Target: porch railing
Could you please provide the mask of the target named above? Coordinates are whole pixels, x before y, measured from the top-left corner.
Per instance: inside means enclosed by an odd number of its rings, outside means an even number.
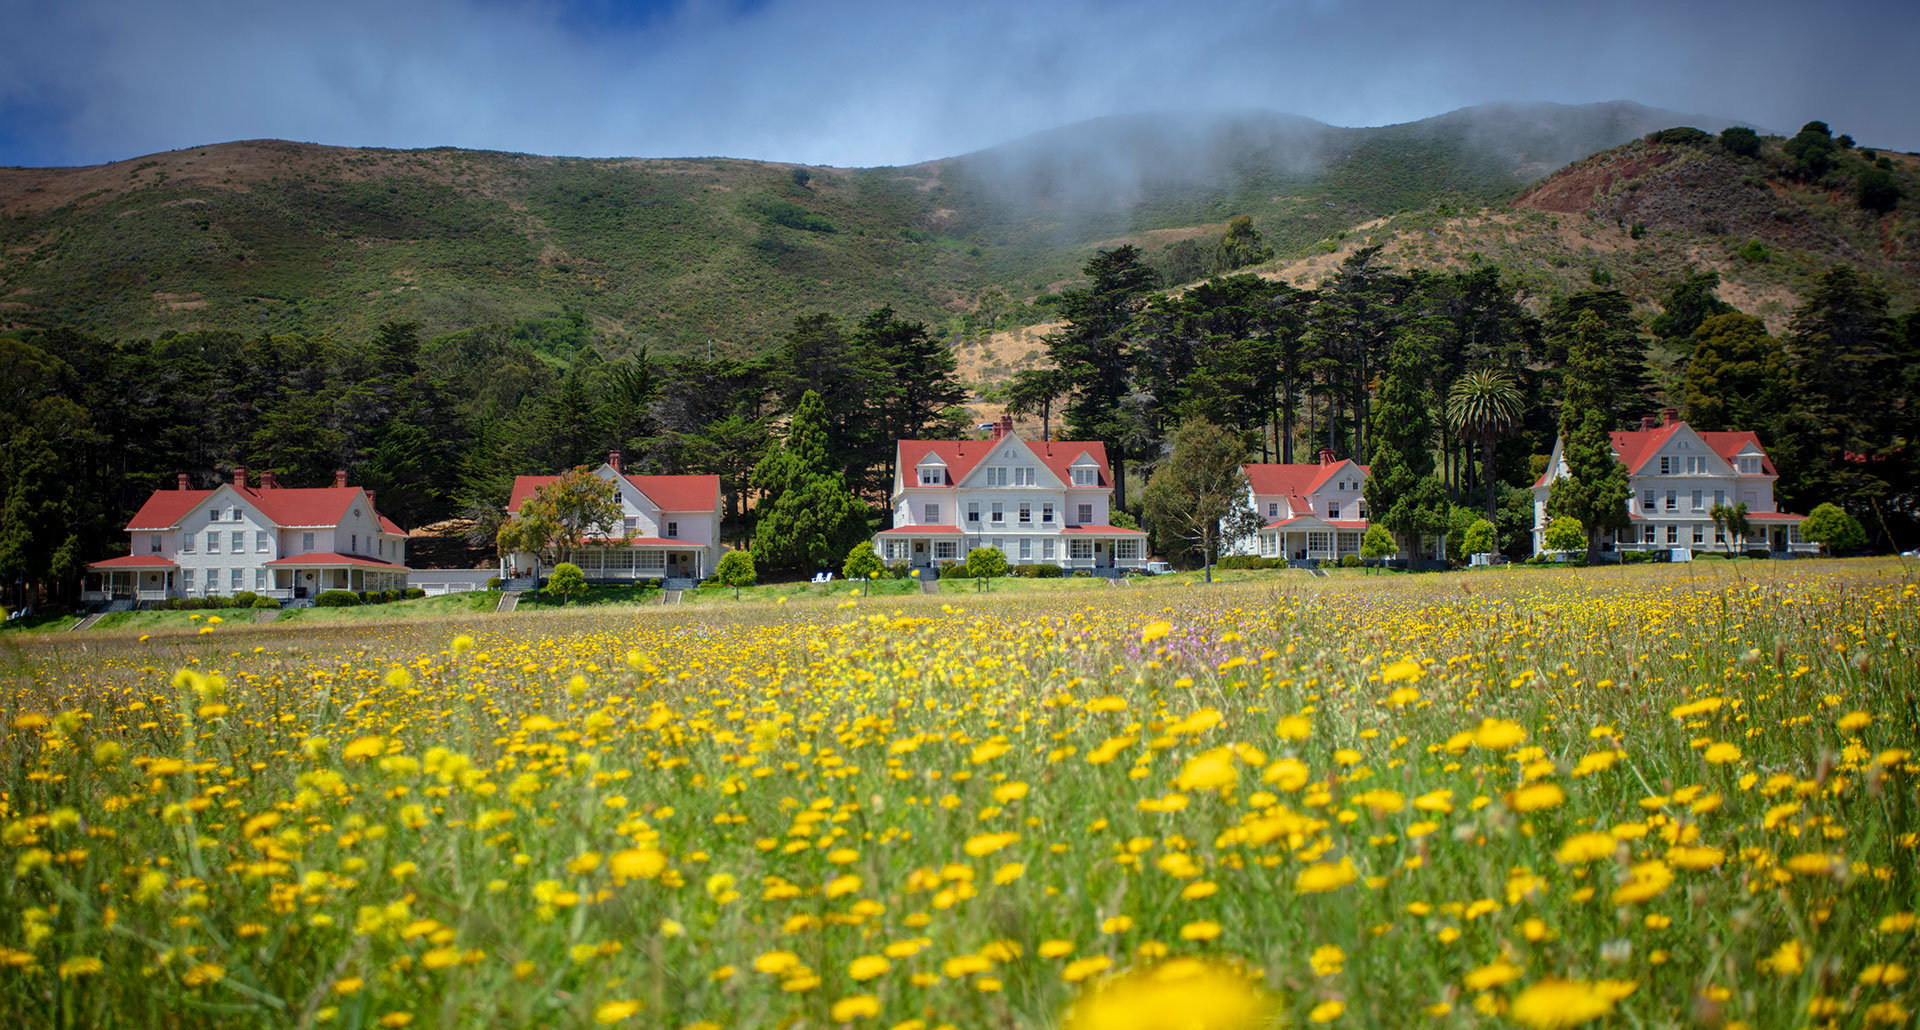
[[[141,588],[136,593],[136,599],[142,601],[162,601],[169,598],[169,591],[164,588]]]

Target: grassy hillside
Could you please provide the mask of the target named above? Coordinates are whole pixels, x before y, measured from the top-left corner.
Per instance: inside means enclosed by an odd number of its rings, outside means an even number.
[[[1168,114],[1094,121],[966,156],[906,168],[832,169],[721,159],[578,159],[453,150],[359,150],[273,141],[230,143],[81,169],[0,169],[0,328],[69,322],[118,337],[194,328],[321,332],[357,339],[386,319],[417,319],[431,332],[579,314],[605,350],[691,351],[714,339],[717,353],[757,353],[803,311],[860,312],[884,303],[934,324],[954,324],[990,286],[1011,295],[1006,321],[1021,321],[1020,305],[1068,283],[1095,245],[1138,236],[1152,251],[1184,236],[1215,234],[1230,215],[1246,212],[1282,254],[1304,254],[1323,240],[1383,215],[1505,201],[1548,169],[1677,121],[1680,116],[1627,104],[1479,108],[1385,129],[1341,129],[1274,113]]]

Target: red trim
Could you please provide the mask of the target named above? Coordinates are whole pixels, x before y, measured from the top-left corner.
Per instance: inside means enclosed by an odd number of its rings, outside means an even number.
[[[1130,529],[1108,525],[1065,526],[1060,532],[1064,535],[1129,535],[1146,536],[1145,531]]]
[[[108,568],[176,568],[178,563],[158,555],[127,555],[88,563],[87,568],[91,569]]]
[[[330,552],[317,552],[288,557],[265,563],[268,566],[291,567],[328,567],[345,565],[404,571],[410,571],[404,566],[379,560]]]
[[[961,531],[958,527],[950,525],[927,525],[925,526],[914,526],[896,527],[880,531],[879,535],[883,536],[894,535],[960,535]]]

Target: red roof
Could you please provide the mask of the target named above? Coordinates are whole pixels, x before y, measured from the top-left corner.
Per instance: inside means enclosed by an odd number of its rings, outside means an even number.
[[[146,554],[148,555],[129,555],[88,563],[87,567],[95,569],[137,568],[172,568],[177,566],[175,562],[160,555]]]
[[[1317,491],[1336,475],[1351,466],[1364,477],[1370,472],[1369,466],[1359,465],[1347,458],[1327,464],[1280,464],[1250,463],[1244,466],[1253,494],[1260,496],[1280,495],[1287,496],[1296,509],[1307,506],[1303,498]]]
[[[668,546],[694,548],[706,547],[707,545],[680,539],[635,536],[631,538],[613,537],[589,538],[582,542],[596,545],[621,544],[632,546]]]
[[[1632,475],[1638,475],[1685,422],[1676,422],[1650,430],[1617,431],[1610,434],[1612,446]],[[1778,475],[1755,433],[1750,431],[1734,432],[1699,432],[1695,434],[1715,453],[1737,469],[1735,457],[1749,446],[1760,452],[1762,459],[1762,475]]]
[[[1107,535],[1146,535],[1144,531],[1108,525],[1065,526],[1060,532],[1064,535],[1084,535],[1088,534]]]
[[[896,527],[881,531],[878,535],[901,535],[960,534],[961,530],[957,526],[947,525],[925,525],[919,526]]]
[[[720,484],[718,475],[624,475],[627,481],[666,512],[713,512],[718,510]],[[517,513],[524,502],[539,488],[557,480],[559,476],[517,476],[514,482],[507,507],[509,514]]]
[[[1796,514],[1776,512],[1749,512],[1747,518],[1752,521],[1804,521],[1808,516]]]
[[[403,571],[407,571],[405,566],[381,560],[352,555],[347,555],[331,552],[314,552],[278,559],[264,564],[271,566],[294,567],[330,567],[342,565],[350,565]]]
[[[232,490],[279,528],[339,525],[353,503],[366,498],[367,491],[357,487],[294,488],[278,487],[268,488],[223,486],[208,490],[155,490],[125,528],[131,532],[170,529],[177,525],[183,517],[222,489]],[[380,516],[384,532],[404,535],[396,525]]]
[[[1284,528],[1295,523],[1308,522],[1327,525],[1340,529],[1365,531],[1370,524],[1365,520],[1330,520],[1311,515],[1293,517],[1268,524],[1264,529]]]
[[[1098,464],[1096,486],[1078,488],[1110,490],[1113,484],[1103,443],[1096,441],[1027,441],[1014,437],[983,441],[969,440],[898,440],[896,447],[896,465],[909,487],[917,486],[917,476],[907,473],[931,452],[947,465],[948,478],[943,487],[954,487],[988,457],[1011,442],[1025,446],[1032,456],[1072,490],[1070,467],[1085,453]]]

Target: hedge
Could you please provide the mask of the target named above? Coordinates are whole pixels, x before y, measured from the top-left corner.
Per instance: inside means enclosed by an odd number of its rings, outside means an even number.
[[[346,607],[355,606],[361,603],[361,599],[355,592],[347,590],[328,590],[317,595],[314,600],[315,607]]]

